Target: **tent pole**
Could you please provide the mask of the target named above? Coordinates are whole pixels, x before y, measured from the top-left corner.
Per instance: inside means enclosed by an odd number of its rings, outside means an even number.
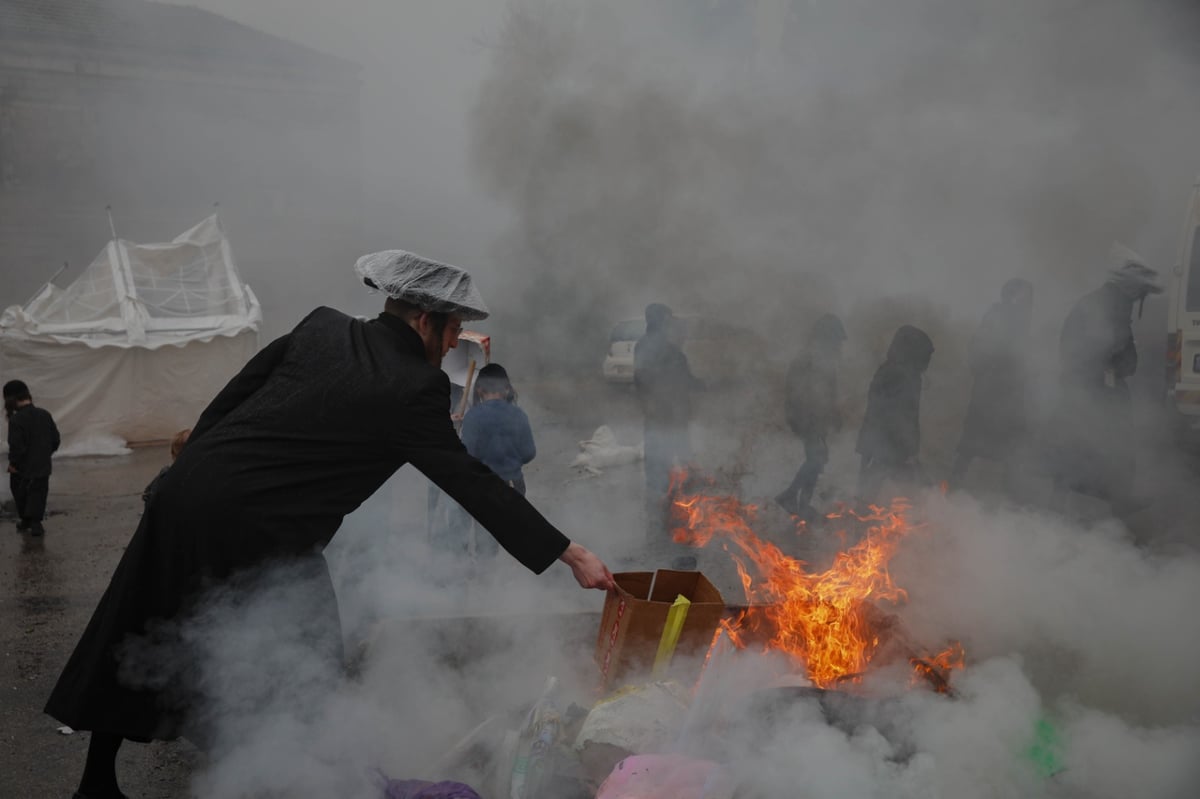
[[[111,208],[111,205],[106,205],[106,212],[110,228],[112,239],[115,240],[118,238]]]
[[[28,307],[45,291],[48,286],[52,285],[57,278],[65,271],[69,268],[69,261],[64,261],[62,266],[56,271],[46,283],[42,285],[34,295],[26,302],[24,307]]]

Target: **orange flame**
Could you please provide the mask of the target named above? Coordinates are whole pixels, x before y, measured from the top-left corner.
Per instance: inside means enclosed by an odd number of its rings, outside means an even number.
[[[910,663],[914,666],[913,684],[917,684],[919,680],[923,679],[939,693],[949,693],[949,677],[952,670],[961,670],[965,665],[965,651],[961,643],[954,641],[943,651],[933,656],[926,658],[910,658]]]
[[[874,604],[877,600],[902,601],[908,598],[904,590],[894,584],[887,567],[900,542],[914,527],[908,522],[909,502],[898,498],[888,509],[873,506],[866,515],[847,509],[828,517],[853,520],[866,526],[865,535],[854,545],[837,554],[831,567],[822,573],[809,573],[804,562],[784,554],[778,547],[753,533],[759,509],[734,497],[685,492],[688,477],[683,471],[673,476],[671,514],[674,541],[704,548],[718,537],[736,564],[748,601],[757,606],[754,614],[745,614],[726,625],[733,643],[742,647],[749,632],[765,632],[769,637],[764,648],[785,653],[803,667],[813,684],[825,688],[847,680],[858,680],[879,648],[887,626]],[[946,652],[932,659],[911,660],[920,676],[941,675],[941,682],[931,679],[935,687],[946,684],[945,674],[957,663],[961,668],[961,645],[957,662]]]

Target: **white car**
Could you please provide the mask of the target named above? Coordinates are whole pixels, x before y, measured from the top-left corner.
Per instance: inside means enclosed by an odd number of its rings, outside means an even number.
[[[630,319],[617,322],[611,331],[609,348],[602,367],[604,377],[608,382],[619,383],[632,383],[634,376],[634,345],[645,333],[646,328],[644,319]]]

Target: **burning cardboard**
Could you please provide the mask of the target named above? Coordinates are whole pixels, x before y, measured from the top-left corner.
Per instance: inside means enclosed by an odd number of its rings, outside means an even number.
[[[904,499],[895,500],[889,508],[873,507],[861,514],[847,509],[828,517],[854,528],[856,543],[837,553],[828,569],[821,571],[810,570],[809,565],[757,534],[758,508],[731,495],[711,492],[711,486],[679,472],[673,478],[669,511],[674,541],[702,548],[718,542],[735,562],[748,600],[755,608],[724,624],[731,640],[741,648],[758,641],[764,650],[784,653],[820,688],[833,688],[846,681],[857,681],[881,653],[902,651],[915,673],[939,690],[948,690],[950,670],[962,667],[965,655],[957,641],[938,654],[925,655],[906,641],[896,642],[896,617],[879,606],[904,603],[908,594],[893,581],[887,566],[901,543],[919,527],[908,520],[912,506]]]
[[[603,686],[618,684],[640,675],[648,675],[657,659],[661,664],[660,648],[665,632],[676,633],[667,626],[673,607],[680,596],[687,600],[686,614],[679,623],[678,636],[673,648],[674,662],[667,673],[685,680],[694,680],[699,669],[690,670],[680,659],[705,654],[726,611],[725,602],[718,589],[700,572],[661,570],[655,572],[629,572],[614,574],[615,589],[606,599],[596,646],[596,658]]]

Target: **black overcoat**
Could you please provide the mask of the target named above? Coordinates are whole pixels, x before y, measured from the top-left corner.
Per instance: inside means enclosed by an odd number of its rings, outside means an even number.
[[[162,479],[104,595],[47,703],[46,712],[73,728],[116,733],[135,740],[177,737],[184,729],[189,709],[167,700],[152,678],[131,686],[125,676],[140,669],[118,661],[130,640],[195,611],[204,590],[275,562],[314,557],[333,537],[345,516],[375,492],[398,468],[410,462],[480,521],[509,553],[534,572],[543,572],[561,555],[570,542],[519,494],[464,450],[450,419],[450,382],[444,373],[426,360],[421,339],[402,320],[386,315],[367,323],[328,308],[320,308],[253,358],[204,411],[181,454]]]
[[[901,327],[894,336],[885,361],[877,370],[870,385],[867,408],[859,435],[856,450],[860,455],[888,464],[898,465],[918,456],[920,447],[920,407],[923,373],[928,368],[934,348],[929,336],[919,329],[907,325]]]

